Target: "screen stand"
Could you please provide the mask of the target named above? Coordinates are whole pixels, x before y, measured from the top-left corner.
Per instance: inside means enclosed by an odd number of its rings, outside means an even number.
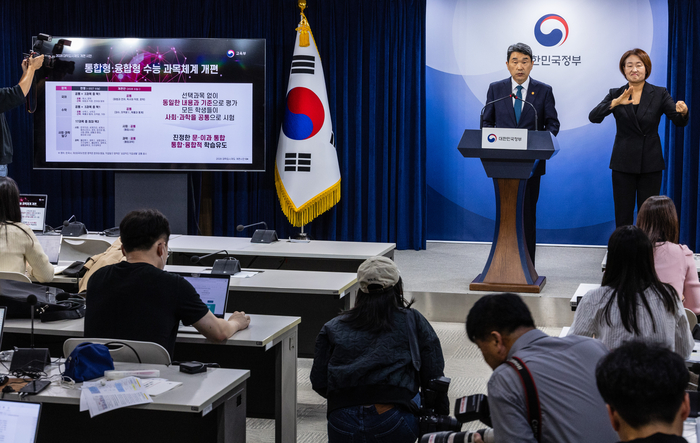
[[[143,209],[157,209],[168,218],[172,234],[187,234],[187,204],[188,200],[187,185],[187,173],[157,172],[115,172],[115,227],[119,225],[124,216],[132,210]]]

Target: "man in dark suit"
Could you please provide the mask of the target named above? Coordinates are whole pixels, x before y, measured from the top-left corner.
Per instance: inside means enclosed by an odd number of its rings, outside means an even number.
[[[530,130],[547,130],[556,136],[560,127],[551,86],[535,80],[529,76],[533,66],[531,48],[523,43],[517,43],[508,48],[506,65],[512,77],[490,84],[487,95],[487,103],[512,94],[532,104],[537,112],[537,128],[535,121],[535,114],[531,106],[515,98],[502,100],[487,106],[483,115],[482,127],[515,128],[522,128]],[[523,211],[525,237],[529,253],[533,264],[535,263],[536,229],[536,209],[540,186],[540,177],[545,174],[545,160],[536,161],[534,169],[527,183]]]

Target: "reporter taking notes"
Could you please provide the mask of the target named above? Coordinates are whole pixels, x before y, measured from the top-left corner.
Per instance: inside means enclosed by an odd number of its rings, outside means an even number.
[[[19,190],[14,180],[8,177],[0,177],[0,271],[7,271],[25,274],[28,263],[31,268],[29,275],[40,282],[49,282],[53,279],[54,269],[36,237],[30,228],[21,222],[21,216],[19,198]]]
[[[634,224],[635,199],[638,210],[649,196],[659,195],[662,181],[662,172],[665,166],[658,129],[661,116],[665,115],[677,126],[686,126],[688,122],[688,108],[683,101],[675,102],[666,89],[646,82],[651,72],[651,60],[646,52],[638,48],[624,52],[619,63],[619,69],[628,82],[625,86],[611,89],[604,99],[589,113],[589,120],[593,123],[601,123],[607,115],[613,114],[617,129],[609,167],[612,171],[612,180],[616,227]]]
[[[169,221],[158,210],[139,210],[128,213],[120,224],[122,247],[126,260],[100,269],[93,274],[88,283],[88,292],[85,321],[85,337],[123,339],[155,342],[167,349],[172,358],[179,324],[192,325],[209,340],[220,341],[225,340],[241,329],[247,328],[251,318],[243,312],[236,312],[227,320],[217,318],[201,300],[192,285],[179,275],[169,273],[163,270],[169,253],[167,244],[170,234]]]

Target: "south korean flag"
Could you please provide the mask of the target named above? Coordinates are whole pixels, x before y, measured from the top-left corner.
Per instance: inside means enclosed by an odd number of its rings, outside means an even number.
[[[282,210],[293,226],[298,227],[306,225],[315,218],[335,205],[340,199],[340,172],[331,121],[323,69],[315,42],[306,18],[302,12],[297,34],[287,93],[286,107],[283,123],[281,128],[275,167],[275,183]]]

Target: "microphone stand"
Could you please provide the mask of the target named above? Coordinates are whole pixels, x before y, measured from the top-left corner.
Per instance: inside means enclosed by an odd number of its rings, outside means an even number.
[[[257,229],[254,233],[251,239],[251,243],[270,243],[278,241],[278,237],[275,230],[269,230],[265,221],[261,222],[246,225],[238,225],[236,229],[238,232],[242,232],[246,228],[259,225],[263,225],[265,229]]]
[[[233,257],[228,256],[222,259],[215,260],[210,274],[224,274],[233,275],[241,271],[240,262]],[[225,249],[202,256],[191,256],[190,261],[194,264],[198,264],[203,259],[222,252],[229,254]]]
[[[514,97],[513,94],[509,94],[509,95],[496,99],[486,103],[482,108],[482,109],[480,113],[480,129],[483,129],[483,115],[486,108],[488,106],[503,100]]]
[[[538,131],[538,117],[537,112],[533,104],[521,98],[514,95],[512,95],[513,98],[517,100],[519,100],[531,106],[533,110],[535,117],[535,131]]]
[[[30,306],[31,329],[30,338],[30,348],[20,348],[15,350],[9,370],[10,373],[25,374],[33,376],[44,372],[45,366],[50,365],[50,357],[49,350],[45,348],[34,349],[34,313],[37,300],[36,296],[32,294],[27,297],[27,302]]]

